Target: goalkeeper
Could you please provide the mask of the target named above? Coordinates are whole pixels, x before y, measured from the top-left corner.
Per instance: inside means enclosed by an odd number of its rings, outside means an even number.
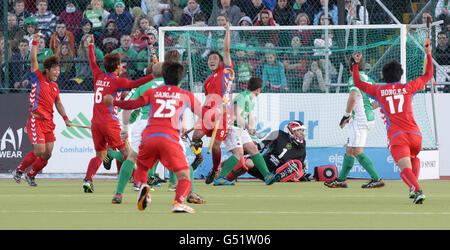
[[[382,179],[377,172],[369,156],[364,153],[364,146],[365,146],[368,133],[374,126],[375,120],[373,109],[378,108],[378,104],[369,98],[367,94],[359,90],[354,84],[353,77],[350,77],[348,83],[350,93],[348,99],[345,113],[340,122],[340,127],[343,128],[348,122],[349,128],[348,141],[341,170],[338,177],[335,180],[323,182],[325,186],[332,188],[347,188],[347,184],[346,180],[349,173],[354,164],[355,158],[369,174],[371,178],[370,182],[362,185],[361,188],[379,188],[385,185]],[[358,61],[358,68],[360,71],[360,78],[364,81],[373,84],[377,84],[364,73],[364,60]],[[352,67],[351,61],[349,62],[350,70]]]
[[[263,156],[264,159],[270,172],[279,172],[280,174],[281,181],[309,181],[310,174],[304,174],[306,151],[306,142],[304,138],[304,135],[306,128],[301,121],[291,121],[286,127],[287,132],[281,130],[273,131],[260,142],[256,144],[261,152],[266,149],[267,149]],[[262,179],[260,173],[253,168],[253,163],[252,159],[248,158],[246,160],[246,164],[249,174],[257,178]]]

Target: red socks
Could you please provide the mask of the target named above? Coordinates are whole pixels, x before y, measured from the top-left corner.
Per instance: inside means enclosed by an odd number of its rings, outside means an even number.
[[[85,178],[89,179],[91,182],[94,175],[95,175],[98,169],[102,163],[102,159],[98,157],[95,157],[90,160],[87,171]]]
[[[421,189],[418,183],[417,177],[416,176],[410,168],[406,168],[401,171],[400,176],[405,183],[411,188],[409,189],[413,189],[414,192],[416,192]]]
[[[219,164],[220,166],[221,158],[221,152],[220,150],[217,152],[213,152],[212,154],[213,168],[211,168],[215,171],[217,171]]]
[[[32,165],[32,168],[28,171],[27,176],[31,176],[29,177],[35,176],[47,165],[48,161],[45,161],[40,157],[36,159]]]
[[[148,171],[147,169],[143,169],[138,167],[136,170],[134,170],[132,175],[135,182],[140,188],[142,184],[146,184],[148,179]]]
[[[420,159],[418,158],[411,158],[412,170],[412,171],[418,180],[419,177],[420,171]]]
[[[37,159],[34,153],[34,151],[31,151],[25,156],[23,160],[19,166],[17,170],[24,172],[29,166],[33,164],[36,159]]]
[[[175,201],[180,202],[178,203],[183,203],[185,198],[186,198],[189,193],[191,189],[192,184],[190,180],[186,179],[182,179],[178,181],[178,182],[175,193],[176,193],[175,197]]]

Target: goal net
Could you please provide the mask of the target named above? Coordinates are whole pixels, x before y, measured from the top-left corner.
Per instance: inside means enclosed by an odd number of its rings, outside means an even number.
[[[366,62],[365,73],[377,83],[383,83],[381,72],[383,65],[393,60],[400,62],[405,72],[401,82],[409,81],[423,74],[424,58],[423,44],[427,36],[425,26],[409,27],[405,25],[358,25],[350,26],[338,25],[336,26],[271,26],[231,27],[231,55],[234,69],[236,73],[233,88],[233,94],[245,90],[248,79],[253,76],[261,77],[264,82],[263,90],[256,102],[256,117],[258,124],[257,131],[262,134],[279,129],[283,130],[290,120],[302,120],[308,128],[306,137],[309,147],[341,147],[346,144],[347,130],[339,128],[339,122],[345,110],[348,96],[348,81],[351,74],[348,64],[349,57],[355,50],[362,53]],[[176,48],[182,55],[182,60],[187,70],[182,82],[182,87],[192,91],[203,101],[203,82],[211,73],[207,64],[207,56],[209,52],[215,50],[223,53],[223,43],[225,31],[223,27],[214,27],[184,26],[182,27],[161,27],[159,32],[159,58],[162,62],[165,51]],[[415,118],[423,134],[423,149],[432,149],[437,147],[432,116],[432,107],[429,95],[425,90],[415,95],[413,102]],[[378,108],[375,112],[376,119],[375,128],[369,133],[367,147],[387,147],[386,128]],[[192,126],[196,118],[188,114],[187,126]]]

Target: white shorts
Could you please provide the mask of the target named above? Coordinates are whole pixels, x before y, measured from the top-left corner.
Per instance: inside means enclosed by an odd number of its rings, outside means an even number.
[[[249,143],[253,143],[253,141],[247,130],[238,127],[232,126],[230,129],[228,134],[224,141],[225,147],[227,152],[229,152],[237,148],[242,147],[243,147],[244,144]]]
[[[130,146],[133,151],[137,153],[139,153],[139,147],[141,143],[142,137],[142,133],[146,127],[148,122],[149,121],[145,120],[138,119],[133,126],[131,133],[130,140]]]
[[[374,126],[374,122],[368,122],[368,126],[358,126],[358,123],[354,121],[356,120],[351,119],[348,125],[349,125],[349,130],[347,144],[348,147],[365,147],[367,140],[368,133]]]

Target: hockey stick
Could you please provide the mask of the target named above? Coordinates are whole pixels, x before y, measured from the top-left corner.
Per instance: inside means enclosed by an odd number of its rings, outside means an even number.
[[[220,111],[219,116],[216,121],[213,132],[211,136],[211,138],[209,146],[207,152],[209,154],[211,153],[212,147],[215,141],[215,139],[219,125],[222,119],[222,117],[225,112],[226,111],[224,106],[228,101],[228,100],[227,96],[230,94],[233,83],[234,77],[234,73],[233,69],[229,68],[227,72],[223,72],[229,74],[229,76],[226,80],[227,88],[222,100],[221,113]]]
[[[84,128],[91,129],[91,127],[77,124],[71,123],[67,126],[75,127]]]

